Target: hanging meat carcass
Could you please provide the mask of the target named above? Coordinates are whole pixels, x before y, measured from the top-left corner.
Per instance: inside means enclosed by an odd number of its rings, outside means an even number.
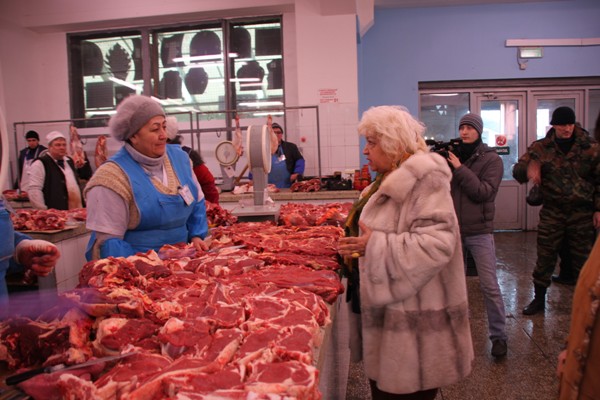
[[[107,147],[107,141],[106,136],[102,135],[98,137],[95,150],[95,165],[97,169],[102,163],[103,163],[107,160],[108,156]]]
[[[80,137],[75,126],[72,123],[69,128],[70,132],[70,151],[69,155],[73,160],[76,167],[79,168],[83,167],[85,163],[85,157]]]

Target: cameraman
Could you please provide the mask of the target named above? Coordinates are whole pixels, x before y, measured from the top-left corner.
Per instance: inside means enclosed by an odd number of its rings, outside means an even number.
[[[493,233],[493,222],[495,211],[495,199],[503,174],[503,162],[494,149],[489,147],[482,142],[483,121],[479,115],[470,113],[462,117],[459,123],[459,131],[462,142],[454,152],[449,152],[448,161],[453,171],[451,190],[453,201],[460,227],[464,253],[470,252],[475,262],[485,303],[488,320],[488,326],[492,347],[491,354],[495,357],[504,357],[507,352],[507,337],[505,331],[505,309],[501,291],[497,280],[495,248]]]

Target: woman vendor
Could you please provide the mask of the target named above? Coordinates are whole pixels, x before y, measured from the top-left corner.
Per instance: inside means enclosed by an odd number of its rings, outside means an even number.
[[[85,188],[87,203],[87,228],[93,231],[86,254],[88,260],[116,256],[125,257],[152,249],[158,251],[163,244],[192,243],[198,250],[206,250],[207,246],[203,240],[208,232],[204,195],[193,172],[189,156],[177,145],[167,145],[167,138],[165,113],[159,103],[147,96],[131,95],[121,102],[115,115],[109,120],[109,129],[113,138],[124,143],[123,147],[97,170]]]

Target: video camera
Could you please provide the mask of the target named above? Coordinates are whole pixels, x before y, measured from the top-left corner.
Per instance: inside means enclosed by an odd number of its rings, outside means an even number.
[[[427,145],[430,146],[430,151],[435,152],[439,154],[445,158],[448,158],[450,152],[458,156],[459,151],[459,147],[462,143],[462,139],[458,138],[454,138],[447,142],[437,141],[431,139],[427,139],[426,142]]]

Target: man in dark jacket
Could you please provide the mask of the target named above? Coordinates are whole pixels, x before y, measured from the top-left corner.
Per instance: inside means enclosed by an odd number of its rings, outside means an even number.
[[[538,227],[537,250],[537,260],[533,275],[535,297],[523,310],[524,315],[532,315],[545,310],[545,298],[557,260],[557,252],[563,242],[567,244],[574,276],[578,275],[592,248],[595,238],[595,229],[600,228],[600,155],[598,146],[583,129],[575,125],[576,116],[570,107],[558,107],[553,113],[550,123],[552,127],[545,137],[532,143],[527,152],[528,157],[526,177],[523,178],[522,166],[513,168],[513,176],[522,183],[528,180],[540,186],[543,200]]]
[[[460,227],[464,253],[470,252],[475,262],[482,292],[485,300],[489,331],[492,348],[491,352],[494,357],[504,357],[507,352],[507,337],[505,331],[505,309],[501,291],[497,280],[495,248],[493,233],[493,222],[495,211],[495,199],[503,174],[503,162],[494,150],[482,142],[483,121],[479,115],[470,113],[462,117],[459,123],[459,130],[462,143],[458,147],[457,154],[449,153],[448,161],[453,170],[451,189],[453,201]]]
[[[25,137],[27,142],[27,147],[26,147],[20,151],[18,160],[19,164],[19,175],[18,180],[15,184],[15,188],[19,188],[23,190],[27,185],[27,171],[35,159],[41,155],[43,151],[47,149],[47,148],[39,143],[39,134],[35,131],[31,130],[26,133]]]

